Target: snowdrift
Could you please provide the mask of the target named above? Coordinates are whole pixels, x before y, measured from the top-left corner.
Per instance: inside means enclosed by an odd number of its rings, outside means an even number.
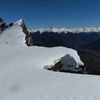
[[[17,24],[13,25],[15,26],[9,28],[3,32],[0,36],[0,48],[1,46],[0,53],[0,100],[68,100],[98,100],[100,97],[99,93],[100,89],[100,77],[98,76],[77,75],[73,74],[66,73],[51,72],[43,69],[43,66],[52,64],[55,59],[58,59],[66,54],[77,55],[76,51],[71,49],[60,47],[50,48],[38,47],[36,46],[32,47],[28,47],[24,46],[24,35],[22,31],[20,26]]]

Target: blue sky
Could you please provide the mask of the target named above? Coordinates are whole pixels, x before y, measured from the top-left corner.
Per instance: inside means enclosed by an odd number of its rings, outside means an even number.
[[[1,0],[0,3],[0,12],[1,17],[3,17],[6,21],[11,22],[15,21],[16,20],[21,18],[25,20],[26,24],[30,27],[28,28],[36,27],[34,28],[45,27],[66,27],[70,28],[77,27],[95,27],[100,26],[100,0]]]

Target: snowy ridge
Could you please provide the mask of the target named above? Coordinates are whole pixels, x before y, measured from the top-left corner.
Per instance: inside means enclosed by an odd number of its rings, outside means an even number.
[[[69,28],[71,29],[65,28],[47,28],[46,30],[46,28],[32,29],[29,31],[32,32],[40,31],[40,33],[42,33],[46,31],[47,32],[56,32],[61,33],[62,32],[66,33],[70,32],[75,33],[88,32],[86,33],[93,32],[100,32],[100,27],[96,28],[94,27],[90,27],[92,28],[71,28],[73,29]]]
[[[20,19],[14,23],[14,25],[18,25],[21,26],[24,22],[24,20],[22,19]]]
[[[67,54],[69,54],[73,56],[77,61],[80,65],[80,60],[78,54],[77,56],[77,51],[76,51],[72,49],[61,47],[49,48],[33,46],[34,47],[29,47],[23,46],[25,43],[24,34],[22,31],[22,27],[20,27],[20,24],[24,21],[20,20],[15,23],[14,22],[14,26],[10,27],[4,31],[0,34],[0,83],[0,100],[99,100],[100,96],[100,76],[93,76],[67,73],[52,72],[42,69],[46,65],[50,65],[54,64],[54,61],[57,60],[63,56]]]
[[[9,27],[5,30],[2,32],[1,31],[0,38],[0,44],[9,44],[9,43],[14,45],[19,44],[23,44],[24,46],[25,42],[25,35],[23,31],[22,33],[22,29],[21,25],[23,22],[22,18],[21,20],[16,21],[13,26]]]

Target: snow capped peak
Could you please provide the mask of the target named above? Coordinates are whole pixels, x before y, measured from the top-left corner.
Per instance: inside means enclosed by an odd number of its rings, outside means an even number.
[[[46,31],[47,32],[55,32],[62,33],[60,32],[69,33],[67,32],[75,33],[88,32],[86,33],[93,32],[100,32],[100,27],[95,27],[85,28],[87,27],[81,28],[55,28],[51,27],[53,28],[46,28],[32,29],[29,31],[33,32],[40,31],[40,33],[42,33]]]
[[[21,19],[17,21],[12,25],[14,26],[9,27],[5,30],[2,32],[1,31],[0,38],[0,44],[4,45],[5,44],[14,44],[12,45],[19,44],[17,45],[22,44],[24,45],[25,43],[25,33],[24,33],[22,28],[24,24],[24,21]]]
[[[22,19],[17,20],[14,24],[15,25],[23,26],[22,25],[24,24],[24,20]]]

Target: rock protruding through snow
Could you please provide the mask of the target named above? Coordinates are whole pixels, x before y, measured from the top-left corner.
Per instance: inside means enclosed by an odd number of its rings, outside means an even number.
[[[74,51],[73,55],[72,53],[69,53],[60,58],[58,58],[60,59],[56,61],[53,66],[50,67],[52,68],[48,68],[45,66],[44,68],[49,70],[58,71],[64,71],[68,72],[66,71],[77,72],[81,72],[84,68],[84,64],[81,60],[78,54],[76,54],[78,53]]]
[[[64,70],[69,71],[67,70],[74,71],[72,72],[78,71],[78,70],[80,66],[84,66],[84,63],[83,63],[78,55],[78,54],[75,56],[70,55],[72,54],[69,54],[65,55],[65,56],[61,58],[60,62],[62,66],[61,70]]]

